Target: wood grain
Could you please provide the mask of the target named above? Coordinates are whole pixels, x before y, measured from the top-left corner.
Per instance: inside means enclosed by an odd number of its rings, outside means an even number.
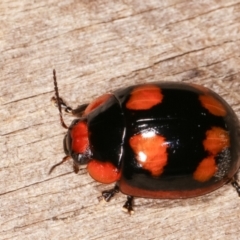
[[[83,167],[77,176],[72,171],[71,162],[58,167],[51,175],[47,175],[51,166],[61,160],[63,156],[62,141],[65,131],[60,125],[57,110],[50,104],[50,99],[53,95],[52,68],[56,68],[61,96],[73,107],[86,102],[105,92],[132,84],[155,81],[178,81],[199,83],[211,88],[227,100],[240,117],[240,0],[209,0],[197,1],[177,0],[161,1],[157,0],[143,1],[130,0],[120,1],[97,0],[93,1],[60,1],[52,0],[34,1],[24,0],[20,1],[2,0],[0,4],[0,89],[0,120],[0,150],[1,154],[0,169],[0,239],[151,239],[239,239],[240,225],[240,200],[232,187],[228,185],[206,196],[184,200],[167,200],[135,199],[135,215],[129,216],[120,211],[126,197],[119,193],[109,204],[101,205],[97,198],[102,190],[110,187],[94,182]],[[72,119],[66,115],[65,120],[69,125]]]

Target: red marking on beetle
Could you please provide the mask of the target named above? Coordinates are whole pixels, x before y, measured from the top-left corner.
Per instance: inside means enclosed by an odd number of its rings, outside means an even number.
[[[218,116],[225,116],[226,114],[226,110],[223,105],[223,104],[213,97],[209,95],[201,95],[200,94],[199,99],[203,107],[207,109],[211,114]]]
[[[71,131],[72,145],[72,150],[77,153],[84,153],[87,149],[89,145],[88,130],[87,124],[84,122],[80,122],[78,123],[72,127]]]
[[[105,94],[97,98],[92,102],[88,105],[84,112],[84,115],[87,115],[88,114],[99,106],[107,101],[112,95],[113,94],[108,93],[106,94]]]
[[[126,105],[127,108],[133,110],[145,110],[149,109],[154,106],[162,102],[163,96],[163,95],[160,88],[154,85],[145,85],[138,87],[134,88],[132,92],[131,91],[131,96]]]
[[[229,135],[228,132],[223,129],[219,127],[212,127],[211,129],[206,132],[206,137],[204,141],[203,140],[203,145],[205,150],[208,151],[209,156],[203,159],[199,164],[193,175],[194,179],[200,182],[204,182],[209,180],[212,176],[213,177],[217,170],[218,170],[215,158],[220,152],[229,147],[230,143]]]
[[[168,158],[166,150],[167,150],[168,145],[165,140],[165,138],[159,135],[156,135],[154,131],[149,131],[149,132],[138,134],[130,138],[130,145],[134,152],[137,160],[140,165],[145,169],[149,171],[150,171],[153,176],[159,176],[163,171],[164,166],[167,164],[167,158]]]
[[[111,163],[109,162],[101,162],[97,160],[94,159],[90,161],[87,166],[87,169],[91,177],[97,181],[101,183],[108,184],[118,181],[120,179],[121,175],[120,171]]]
[[[219,127],[212,127],[211,129],[206,132],[206,137],[203,143],[205,150],[207,150],[210,154],[215,156],[219,153],[226,148],[228,148],[230,145],[230,141],[228,132],[223,129]]]
[[[204,182],[209,180],[212,176],[213,177],[217,170],[217,166],[216,164],[215,157],[213,156],[208,156],[208,157],[203,159],[199,164],[193,175],[193,178],[198,181],[200,182]]]
[[[195,197],[203,195],[211,192],[222,186],[226,183],[226,179],[222,179],[222,180],[213,184],[213,185],[201,188],[198,188],[190,190],[174,190],[176,191],[168,190],[157,190],[153,191],[136,187],[134,186],[129,185],[127,181],[123,178],[121,178],[119,182],[119,186],[122,193],[128,195],[134,196],[137,197],[154,198],[171,199],[184,198]]]

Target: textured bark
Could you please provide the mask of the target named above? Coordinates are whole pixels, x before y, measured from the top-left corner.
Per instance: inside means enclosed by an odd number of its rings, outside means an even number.
[[[120,211],[126,197],[119,193],[110,203],[104,205],[99,203],[98,198],[100,191],[110,187],[94,182],[83,167],[77,176],[72,171],[71,162],[64,164],[48,175],[50,167],[61,160],[64,155],[62,148],[62,141],[65,131],[60,125],[57,110],[50,104],[50,99],[53,95],[52,68],[56,68],[60,94],[73,107],[86,102],[105,92],[132,84],[155,81],[178,81],[199,83],[211,88],[225,98],[240,117],[240,0],[227,0],[181,1],[177,0],[163,1],[156,0],[144,1],[129,0],[123,1],[98,0],[94,1],[57,1],[53,0],[33,1],[26,0],[18,1],[2,0],[0,4],[0,89],[0,114],[1,118],[0,135],[0,150],[1,154],[0,169],[0,239],[154,239],[238,239],[240,230],[240,201],[234,189],[229,184],[208,195],[196,198],[183,200],[167,200],[135,199],[135,214],[131,217]],[[72,119],[65,115],[65,121],[69,124]]]

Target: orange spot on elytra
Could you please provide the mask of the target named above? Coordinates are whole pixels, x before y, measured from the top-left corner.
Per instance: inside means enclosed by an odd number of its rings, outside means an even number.
[[[163,98],[163,94],[161,92],[160,88],[154,85],[148,85],[145,85],[137,87],[131,92],[131,94],[130,98],[126,104],[126,106],[128,109],[135,110],[145,110],[149,109],[157,104],[161,103]]]
[[[140,165],[145,169],[151,172],[153,176],[159,176],[163,171],[164,166],[167,164],[167,153],[166,151],[168,146],[166,142],[164,137],[154,134],[156,133],[151,131],[144,133],[138,134],[130,138],[130,145],[134,152],[137,160]]]
[[[107,93],[109,94],[105,94],[97,98],[92,102],[88,105],[84,112],[84,115],[87,115],[88,114],[103,103],[107,101],[112,95],[113,94]]]
[[[121,174],[117,168],[112,163],[108,162],[101,162],[97,160],[94,159],[90,161],[87,166],[87,169],[91,177],[95,180],[102,183],[107,184],[109,184],[118,181],[121,175]]]
[[[193,175],[193,178],[198,181],[200,182],[204,182],[209,180],[212,176],[213,177],[217,170],[216,162],[214,158],[214,156],[208,156],[208,157],[204,159],[201,161]]]
[[[80,122],[73,126],[73,127],[71,130],[72,146],[72,150],[77,153],[84,153],[89,145],[88,132],[88,128],[86,123],[84,122]]]
[[[209,156],[203,159],[199,164],[196,170],[193,175],[194,179],[200,182],[204,182],[209,180],[212,176],[213,177],[217,170],[218,170],[215,158],[220,152],[229,147],[230,143],[229,135],[227,131],[219,127],[212,127],[211,129],[206,132],[206,137],[204,141],[203,142],[204,149],[207,151]]]
[[[226,114],[226,110],[223,105],[223,104],[213,97],[209,95],[201,95],[200,94],[199,99],[203,107],[207,109],[208,111],[214,115],[219,116],[225,116]]]
[[[229,147],[230,143],[229,135],[228,132],[223,129],[219,127],[212,127],[211,129],[206,132],[206,137],[203,143],[205,150],[209,152],[212,155],[216,155],[226,148]]]

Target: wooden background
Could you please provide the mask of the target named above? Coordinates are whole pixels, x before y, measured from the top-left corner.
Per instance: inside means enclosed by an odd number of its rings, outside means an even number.
[[[173,81],[192,82],[202,84],[213,89],[228,101],[240,118],[240,0],[204,0],[200,1],[176,0],[163,1],[157,0],[144,1],[130,0],[119,1],[99,0],[32,1],[28,0],[17,1],[1,0],[0,5],[0,120],[0,156],[0,239],[150,239],[240,239],[240,200],[232,187],[228,185],[206,196],[184,200],[167,200],[135,199],[135,215],[129,216],[120,210],[126,198],[120,193],[108,204],[99,204],[98,198],[100,191],[110,187],[94,182],[83,167],[77,176],[72,171],[71,163],[66,163],[48,175],[49,168],[63,158],[62,141],[65,131],[60,125],[57,110],[50,104],[50,99],[53,95],[52,69],[56,68],[60,92],[72,107],[86,102],[107,91],[132,84],[156,81]],[[69,124],[72,119],[65,116],[65,121]]]

